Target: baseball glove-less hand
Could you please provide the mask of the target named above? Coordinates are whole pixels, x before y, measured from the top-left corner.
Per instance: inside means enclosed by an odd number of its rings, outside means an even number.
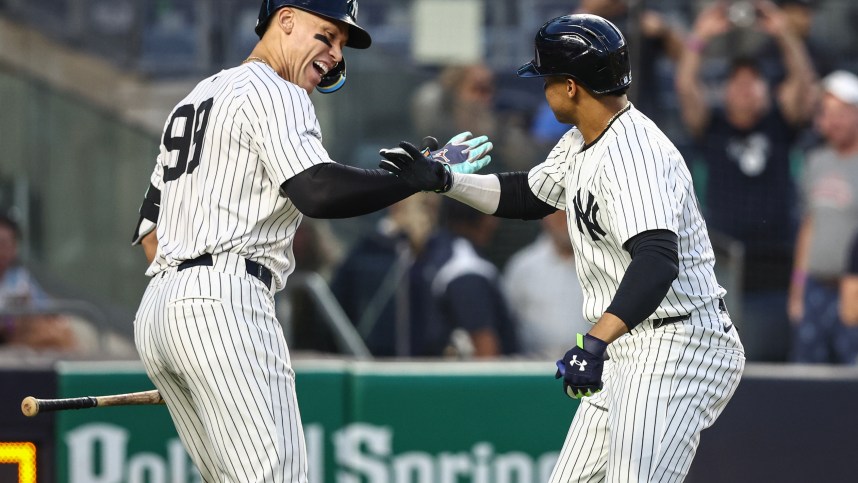
[[[588,334],[577,334],[577,345],[567,352],[562,359],[556,362],[557,370],[554,378],[558,379],[563,378],[564,391],[570,398],[577,399],[586,396],[592,396],[603,388],[602,376],[603,364],[607,358],[605,354],[607,347],[607,343]]]

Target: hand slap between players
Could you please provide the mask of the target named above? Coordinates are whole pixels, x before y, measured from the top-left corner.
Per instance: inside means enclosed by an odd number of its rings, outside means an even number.
[[[413,188],[422,191],[432,191],[440,193],[448,192],[452,184],[452,177],[450,172],[443,163],[436,161],[410,143],[404,141],[399,143],[399,147],[390,149],[383,149],[378,152],[384,158],[379,163],[379,167],[392,173],[406,182]]]
[[[564,391],[570,398],[577,399],[586,396],[590,396],[600,391],[603,387],[602,376],[603,364],[607,357],[605,353],[607,348],[607,343],[588,334],[577,334],[577,345],[568,351],[561,360],[556,361],[557,369],[555,379],[563,378]]]
[[[434,138],[428,137],[424,140],[425,149],[421,151],[408,142],[401,142],[397,148],[379,150],[379,154],[384,158],[380,161],[379,166],[401,178],[414,188],[423,191],[447,192],[450,188],[452,181],[451,173],[471,174],[478,171],[491,162],[491,158],[488,154],[494,146],[485,135],[473,138],[471,132],[464,132],[455,136],[441,149],[432,149],[438,144]]]
[[[486,136],[473,137],[471,132],[466,131],[456,135],[452,138],[440,149],[430,151],[429,155],[435,160],[445,164],[451,172],[463,174],[474,174],[491,162],[491,157],[487,154],[492,150],[493,145]]]

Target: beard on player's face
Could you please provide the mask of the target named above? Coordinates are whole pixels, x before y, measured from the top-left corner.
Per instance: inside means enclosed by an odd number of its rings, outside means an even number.
[[[323,75],[330,70],[343,59],[343,49],[348,39],[348,30],[346,24],[338,21],[334,22],[318,16],[296,9],[295,21],[290,36],[293,41],[286,53],[287,63],[287,80],[303,88],[310,94],[319,83]]]

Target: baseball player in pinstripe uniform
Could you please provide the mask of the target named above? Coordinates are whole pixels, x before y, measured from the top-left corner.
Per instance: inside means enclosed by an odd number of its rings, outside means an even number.
[[[368,48],[372,39],[356,22],[356,0],[265,0],[262,5],[256,30],[261,39],[244,63],[203,80],[173,109],[165,125],[158,158],[142,207],[134,241],[142,242],[151,263],[146,273],[152,277],[135,318],[135,342],[148,374],[165,400],[182,441],[206,482],[308,482],[308,470],[304,436],[295,393],[295,377],[280,323],[275,318],[273,292],[282,289],[294,266],[291,243],[303,215],[319,218],[349,217],[375,211],[414,194],[417,190],[383,170],[361,170],[332,162],[322,145],[320,129],[309,94],[314,90],[335,92],[345,81],[344,47]],[[422,189],[443,191],[450,186],[452,172],[478,169],[489,161],[490,141],[463,132],[444,147],[443,154],[455,165],[435,164],[439,176]]]
[[[626,42],[618,28],[603,18],[591,15],[569,15],[550,20],[537,32],[535,59],[518,70],[520,77],[545,77],[545,97],[559,121],[575,126],[561,138],[546,160],[529,171],[493,175],[455,174],[448,195],[488,213],[510,218],[537,219],[557,210],[565,210],[577,260],[576,268],[584,293],[584,315],[594,324],[557,363],[556,377],[562,380],[566,395],[581,400],[550,483],[603,481],[616,482],[680,482],[686,477],[702,431],[713,423],[736,390],[745,363],[744,350],[722,300],[725,292],[715,279],[713,253],[688,170],[679,152],[655,124],[626,100],[631,78]],[[405,142],[398,148],[384,151],[381,166],[407,180],[422,179],[433,162]]]

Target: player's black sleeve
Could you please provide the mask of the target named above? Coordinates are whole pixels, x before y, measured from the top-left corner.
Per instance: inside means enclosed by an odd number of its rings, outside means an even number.
[[[531,190],[528,183],[528,172],[508,172],[495,174],[500,182],[500,198],[497,210],[492,215],[505,218],[529,220],[540,219],[558,210],[538,198]]]
[[[161,199],[161,194],[160,190],[150,183],[139,211],[139,217],[132,239],[132,244],[137,245],[148,232],[142,229],[145,220],[149,221],[153,224],[157,224],[159,214]]]
[[[321,163],[313,166],[292,177],[281,185],[281,191],[290,198],[301,213],[311,218],[346,218],[370,213],[382,209],[417,192],[400,179],[386,171],[379,169],[360,169],[336,163]]]
[[[606,311],[619,317],[631,330],[652,314],[663,300],[679,272],[678,247],[678,236],[669,230],[652,230],[637,235],[626,242],[623,247],[632,255],[632,260],[620,284],[612,302]]]

